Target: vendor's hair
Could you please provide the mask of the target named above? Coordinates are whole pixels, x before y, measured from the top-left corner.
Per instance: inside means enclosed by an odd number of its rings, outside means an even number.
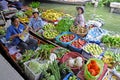
[[[80,8],[82,11],[82,13],[84,13],[84,9],[81,7],[76,7],[77,12]]]
[[[37,13],[39,16],[39,12],[34,12],[31,14],[33,14]]]
[[[19,18],[16,16],[12,16],[11,20],[11,24],[14,24],[12,23],[16,20],[15,19]]]

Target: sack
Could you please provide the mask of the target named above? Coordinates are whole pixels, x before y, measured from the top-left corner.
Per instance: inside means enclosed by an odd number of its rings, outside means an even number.
[[[84,75],[86,80],[97,80],[99,78],[103,71],[104,63],[100,60],[95,58],[91,58],[91,59],[90,58],[85,66]],[[91,60],[95,60],[97,64],[100,69],[99,75],[98,73],[96,76],[91,75],[91,74],[88,70],[87,64],[88,65],[91,61]]]

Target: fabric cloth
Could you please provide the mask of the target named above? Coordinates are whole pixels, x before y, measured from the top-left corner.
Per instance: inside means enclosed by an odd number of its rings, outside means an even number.
[[[8,28],[6,34],[6,40],[10,40],[10,37],[13,35],[18,34],[23,32],[25,28],[23,24],[19,24],[18,28],[17,28],[13,25],[12,25],[9,27]],[[21,41],[22,40],[18,37],[17,37],[12,40],[12,44],[15,45],[19,44]]]
[[[1,10],[8,10],[8,2],[4,0],[1,0],[0,3]]]
[[[85,22],[84,15],[82,14],[80,14],[76,16],[74,24],[76,27],[76,25],[85,26]]]

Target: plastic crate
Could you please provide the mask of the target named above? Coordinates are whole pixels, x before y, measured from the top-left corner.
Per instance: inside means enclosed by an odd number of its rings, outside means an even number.
[[[24,63],[24,67],[25,73],[27,76],[29,80],[39,80],[41,73],[39,73],[35,74],[28,66],[28,65],[31,61],[35,61],[40,62],[39,59],[34,59],[29,61],[28,61]],[[44,60],[42,63],[46,63]]]
[[[70,44],[69,43],[68,47],[70,50],[81,53],[82,51],[82,49],[81,48],[77,48],[73,46]]]
[[[75,34],[71,32],[63,32],[63,33],[57,36],[56,39],[56,43],[57,43],[62,46],[64,47],[68,47],[69,44],[75,40],[78,39],[78,36]],[[66,34],[74,34],[75,36],[75,38],[69,42],[63,42],[58,39],[62,38],[60,37]]]
[[[75,74],[72,73],[68,73],[70,74],[67,74],[63,80],[70,80],[68,79]],[[80,80],[78,77],[77,80]]]

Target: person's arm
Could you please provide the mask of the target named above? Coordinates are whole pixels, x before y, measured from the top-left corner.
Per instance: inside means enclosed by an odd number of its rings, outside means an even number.
[[[16,37],[20,37],[22,35],[20,34],[14,34],[13,36],[11,31],[10,28],[8,28],[6,34],[6,40],[11,40],[15,38]]]
[[[74,25],[76,26],[79,25],[78,21],[78,17],[77,15],[74,21]]]
[[[80,26],[84,27],[85,25],[85,20],[83,14],[80,16]]]
[[[29,22],[28,27],[30,30],[34,30],[32,21],[32,17]]]

